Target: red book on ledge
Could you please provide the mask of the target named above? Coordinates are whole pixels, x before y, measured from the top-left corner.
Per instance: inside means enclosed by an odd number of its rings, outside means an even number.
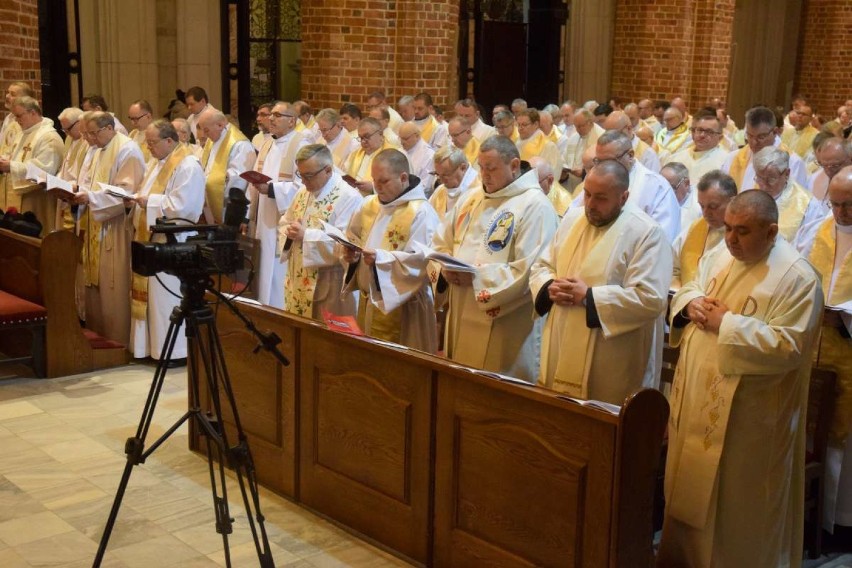
[[[358,336],[363,336],[364,334],[360,328],[354,316],[344,316],[336,315],[324,310],[322,314],[323,319],[328,328],[331,330]]]

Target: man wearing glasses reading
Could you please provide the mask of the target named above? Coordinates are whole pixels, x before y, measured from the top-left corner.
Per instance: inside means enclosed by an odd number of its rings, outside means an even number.
[[[271,178],[272,182],[250,185],[247,193],[251,204],[249,234],[260,241],[260,264],[258,272],[258,300],[262,303],[282,310],[284,297],[282,293],[286,268],[277,257],[278,222],[280,217],[289,207],[300,185],[295,159],[298,151],[310,142],[302,132],[296,131],[297,114],[290,103],[278,101],[273,107],[269,120],[270,137],[261,148],[253,169]]]
[[[847,166],[852,165],[852,142],[846,141],[841,138],[829,138],[816,151],[817,164],[821,167],[808,178],[808,188],[816,198],[825,201],[828,196],[827,190],[830,182],[837,173]]]
[[[147,163],[152,157],[145,140],[145,130],[154,120],[153,113],[153,109],[150,103],[143,99],[139,99],[131,104],[128,111],[128,117],[133,128],[128,135],[131,139],[139,145],[141,149],[146,162]]]
[[[374,118],[368,117],[361,120],[358,126],[359,139],[361,147],[350,155],[343,169],[350,176],[355,179],[355,187],[364,197],[372,194],[374,190],[372,178],[372,161],[378,152],[395,147],[384,139],[382,124]]]
[[[356,151],[359,146],[358,140],[352,137],[344,127],[340,114],[332,108],[321,109],[316,118],[317,125],[326,145],[331,152],[335,168],[342,168],[350,154]]]
[[[779,130],[774,112],[767,107],[757,106],[747,111],[745,129],[746,146],[730,153],[720,168],[733,177],[740,192],[757,187],[754,175],[753,156],[762,149],[771,146],[781,147],[781,140],[777,136]],[[790,156],[790,172],[792,179],[801,185],[807,185],[807,173],[804,162],[796,153]],[[787,150],[786,145],[781,148]]]

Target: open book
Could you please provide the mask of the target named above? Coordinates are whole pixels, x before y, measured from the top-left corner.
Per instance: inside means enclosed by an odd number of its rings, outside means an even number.
[[[341,176],[341,179],[352,187],[357,189],[357,185],[358,180],[350,175],[349,174],[345,174]]]
[[[26,162],[26,169],[25,178],[35,183],[46,183],[49,174],[40,168],[34,165],[30,162]]]
[[[445,269],[458,272],[463,272],[475,274],[477,272],[477,268],[448,254],[438,252],[423,244],[412,240],[411,245],[414,250],[423,254],[426,259],[434,261],[438,263]]]
[[[620,414],[621,406],[597,400],[586,400],[570,397],[566,395],[557,395],[557,398],[575,403],[585,407],[598,409],[616,416]]]
[[[240,174],[241,178],[253,184],[262,184],[269,183],[272,179],[272,178],[260,172],[249,170]]]
[[[107,184],[102,182],[98,182],[102,190],[109,195],[121,199],[136,199],[136,194],[128,192],[126,189],[120,187]]]
[[[332,239],[346,247],[352,250],[360,252],[362,251],[362,247],[348,240],[345,234],[338,228],[326,222],[322,221],[323,232]]]
[[[45,191],[55,197],[61,199],[74,199],[75,193],[72,184],[65,180],[49,174],[46,174],[45,182],[46,184]]]

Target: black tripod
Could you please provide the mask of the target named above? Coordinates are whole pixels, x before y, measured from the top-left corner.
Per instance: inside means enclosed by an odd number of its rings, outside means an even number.
[[[214,312],[204,299],[205,291],[209,290],[220,298],[260,340],[260,347],[267,349],[285,365],[290,363],[275,347],[281,340],[273,333],[263,334],[223,296],[212,288],[212,283],[207,275],[191,278],[181,277],[182,302],[172,313],[165,343],[164,355],[158,363],[135,437],[127,438],[125,449],[127,460],[93,565],[96,568],[100,566],[134,466],[141,464],[184,423],[192,419],[205,439],[215,518],[216,531],[222,535],[226,566],[231,566],[228,536],[233,530],[228,501],[225,469],[226,463],[236,474],[261,568],[275,568],[260,507],[255,467],[239,416],[215,322]],[[186,336],[196,340],[197,350],[191,349],[188,354],[189,396],[188,411],[146,450],[146,440],[178,334],[183,323],[186,323]],[[237,444],[231,447],[222,419],[223,415],[220,393],[224,394],[236,428]],[[199,384],[200,363],[203,367],[207,382],[207,392],[213,406],[213,413],[202,411]]]

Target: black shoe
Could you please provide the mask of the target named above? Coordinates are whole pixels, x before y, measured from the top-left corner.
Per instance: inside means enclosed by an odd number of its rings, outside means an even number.
[[[172,369],[176,368],[185,367],[187,363],[187,358],[180,358],[178,359],[172,359],[167,362],[166,367],[168,369]]]

